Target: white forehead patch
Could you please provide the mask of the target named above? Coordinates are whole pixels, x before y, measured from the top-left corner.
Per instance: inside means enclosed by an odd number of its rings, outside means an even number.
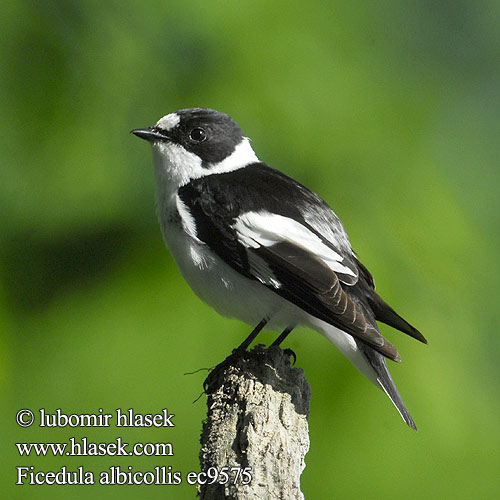
[[[156,123],[156,127],[158,127],[164,130],[169,131],[176,127],[179,124],[180,120],[180,116],[176,113],[171,113],[163,117]]]

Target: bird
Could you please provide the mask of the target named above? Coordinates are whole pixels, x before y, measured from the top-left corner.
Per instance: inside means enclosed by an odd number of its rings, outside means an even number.
[[[280,345],[295,327],[306,327],[318,331],[334,344],[366,378],[386,393],[408,426],[416,431],[417,427],[402,399],[388,369],[386,359],[398,362],[402,359],[397,350],[379,331],[378,320],[424,343],[425,337],[397,313],[376,292],[373,277],[354,252],[342,223],[331,207],[317,194],[284,173],[260,161],[237,122],[230,115],[208,108],[187,108],[165,115],[153,126],[131,130],[132,134],[149,142],[152,146],[158,217],[164,241],[184,278],[196,295],[223,316],[237,318],[254,328],[240,348],[245,350],[264,328],[282,332],[272,345]]]

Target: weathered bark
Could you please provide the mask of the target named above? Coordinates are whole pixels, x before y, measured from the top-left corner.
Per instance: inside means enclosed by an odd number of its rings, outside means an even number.
[[[210,373],[205,383],[208,410],[207,419],[203,426],[200,456],[201,470],[223,479],[221,472],[225,466],[230,480],[225,484],[218,483],[200,485],[199,492],[201,500],[217,500],[226,499],[249,500],[282,499],[287,500],[304,499],[300,486],[300,476],[305,466],[304,458],[309,448],[308,425],[310,387],[301,368],[291,368],[289,355],[277,346],[267,349],[259,345],[249,352],[236,351]],[[250,478],[243,472],[246,467],[252,476],[249,484],[241,484]],[[237,469],[241,472],[238,481],[234,482]]]

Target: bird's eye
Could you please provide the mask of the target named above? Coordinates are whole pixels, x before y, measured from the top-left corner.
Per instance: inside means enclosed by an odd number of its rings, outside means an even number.
[[[196,142],[202,142],[206,140],[207,139],[207,135],[204,129],[198,127],[193,129],[192,129],[190,133],[190,139]]]

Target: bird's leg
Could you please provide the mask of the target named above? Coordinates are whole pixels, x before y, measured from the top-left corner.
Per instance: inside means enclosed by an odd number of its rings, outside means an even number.
[[[240,345],[237,349],[238,351],[242,350],[242,351],[246,350],[257,336],[262,330],[268,322],[268,318],[263,318],[250,334]]]
[[[294,328],[294,326],[290,326],[285,329],[279,336],[271,345],[270,347],[277,346],[279,346],[291,332]],[[283,351],[288,355],[288,356],[293,357],[293,365],[295,365],[297,357],[293,350],[292,350],[288,348]]]
[[[275,346],[279,346],[291,332],[294,328],[294,326],[290,326],[292,327],[287,327],[271,345],[270,347]]]

